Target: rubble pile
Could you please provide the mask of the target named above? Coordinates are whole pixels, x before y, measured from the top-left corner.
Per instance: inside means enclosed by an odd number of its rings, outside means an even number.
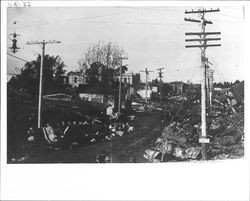
[[[179,161],[194,160],[200,160],[202,148],[199,139],[201,136],[200,107],[197,102],[188,100],[183,105],[182,111],[175,116],[172,115],[174,121],[163,129],[162,134],[156,141],[154,146],[146,150],[145,149],[144,157],[150,162]],[[244,157],[244,107],[242,104],[238,105],[223,104],[219,102],[215,102],[213,107],[207,119],[207,134],[210,141],[208,145],[208,159],[212,160],[219,159],[232,159]],[[173,102],[168,105],[171,106]]]
[[[109,140],[113,137],[120,137],[126,134],[132,133],[135,130],[133,125],[132,127],[132,122],[136,116],[130,116],[122,119],[115,115],[109,118],[111,119],[105,118],[101,118],[97,116],[92,117],[86,116],[80,121],[72,121],[50,124],[48,124],[42,128],[42,132],[40,132],[40,139],[37,140],[46,144],[53,145],[58,151],[58,147],[62,148],[67,147],[77,146],[82,144],[91,143],[102,141]],[[27,139],[29,141],[34,141],[35,133],[31,134],[30,130],[26,131],[29,135]]]
[[[42,128],[37,130],[32,126],[27,127],[24,131],[25,135],[25,140],[21,144],[21,148],[18,154],[13,154],[10,159],[11,162],[24,162],[28,158],[38,152],[43,152],[47,150],[56,151],[63,149],[70,149],[74,150],[81,146],[102,141],[108,141],[113,138],[120,137],[124,135],[131,134],[135,130],[133,125],[133,121],[135,118],[135,116],[125,116],[123,115],[118,118],[118,115],[115,114],[110,117],[106,115],[100,114],[91,116],[89,115],[83,115],[76,120],[74,118],[70,118],[66,121],[56,122],[51,121],[42,126]]]
[[[117,121],[112,123],[111,123],[109,127],[110,133],[111,131],[111,136],[114,137],[118,136],[120,137],[126,134],[132,133],[135,129],[134,126],[132,126],[130,121],[126,122],[121,122]],[[131,120],[133,117],[132,115]],[[109,139],[108,137],[107,139]]]
[[[201,147],[198,143],[198,139],[199,137],[197,129],[196,130],[197,125],[196,125],[192,128],[187,128],[187,123],[183,124],[182,123],[174,121],[171,125],[165,127],[162,132],[162,136],[157,139],[156,141],[156,145],[154,148],[146,150],[144,156],[146,158],[151,162],[155,162],[157,161],[154,159],[156,159],[160,160],[156,162],[169,161],[169,157],[165,157],[165,155],[171,155],[171,161],[185,160],[192,159],[197,159],[201,151]],[[184,125],[185,129],[183,129],[183,125]]]
[[[207,134],[210,136],[211,140],[210,159],[224,159],[228,158],[232,159],[244,157],[244,108],[242,105],[233,108],[230,104],[224,108],[217,106],[214,109],[215,113],[210,122],[210,128]]]

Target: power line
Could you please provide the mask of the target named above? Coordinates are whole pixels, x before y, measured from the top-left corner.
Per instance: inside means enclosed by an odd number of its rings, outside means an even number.
[[[132,25],[153,25],[168,26],[183,26],[187,24],[181,23],[159,23],[151,22],[153,23],[147,22],[137,22],[121,21],[84,21],[87,23],[94,23],[98,24],[101,23],[99,24],[108,23],[110,24],[115,23],[119,24]]]
[[[6,54],[15,58],[25,62],[30,62],[26,60],[16,56],[9,53]]]
[[[221,22],[234,23],[243,23],[243,21],[239,21],[241,20],[238,21],[226,20],[217,19],[219,20],[213,19],[213,21]]]
[[[223,13],[224,12],[217,12],[213,14],[220,15],[233,18],[238,19],[242,19],[242,17],[235,16]],[[238,8],[240,9],[236,9],[238,10],[242,10],[242,8]],[[234,7],[230,7],[228,8],[232,8]],[[222,9],[224,7],[223,5]],[[198,12],[197,10],[196,14]],[[227,8],[226,6],[225,8]],[[209,11],[209,10],[208,9],[208,11]]]
[[[197,71],[196,70],[197,66],[194,66],[193,71],[192,73],[190,82],[192,82],[194,76]]]
[[[180,14],[181,10],[169,9],[165,7],[148,7],[150,8],[146,7],[142,7],[136,6],[134,7],[124,7],[122,8],[136,9],[141,10],[156,11],[162,11],[167,12],[165,11],[172,12],[179,12]]]
[[[185,94],[184,93],[183,99],[177,111],[172,117],[170,121],[167,126],[168,127],[171,125],[174,120],[179,114],[183,107],[185,100],[186,97],[187,99],[187,96],[189,93],[191,89],[191,85],[194,73],[193,73],[191,77],[190,82],[188,89]],[[161,143],[163,142],[159,143],[156,147],[154,151],[154,154],[158,149],[160,145],[161,147]],[[195,66],[194,69],[195,71]]]
[[[233,18],[238,19],[242,19],[242,17],[239,17],[226,14],[220,13],[216,13],[216,14],[224,16]]]
[[[105,15],[99,15],[86,17],[78,18],[74,18],[61,20],[57,20],[49,22],[40,23],[28,25],[22,26],[17,26],[17,28],[21,28],[39,26],[43,26],[55,23],[60,23],[73,21],[77,21],[81,22],[84,21],[88,23],[106,23],[105,21],[98,21],[100,22],[94,21],[85,21],[88,19],[92,19],[104,17],[109,17],[109,16],[125,14],[130,13],[137,12],[135,11],[127,11],[125,12],[113,13]],[[134,24],[159,25],[186,25],[184,24],[172,24],[166,23],[168,24],[162,23],[144,23],[138,22],[140,23],[134,22],[112,22],[115,23],[133,24]],[[153,8],[152,9],[136,7],[126,7],[124,8],[129,8],[146,10],[161,11],[164,9],[164,11],[173,12],[180,12],[179,10],[167,9],[161,8],[157,9]],[[110,21],[107,23],[111,23]],[[120,8],[122,7],[117,7]]]
[[[222,8],[226,8],[236,10],[242,10],[242,8],[239,8],[227,6],[222,6]]]
[[[49,22],[39,23],[30,25],[22,26],[15,26],[18,28],[22,28],[36,26],[44,26],[50,24],[56,23],[60,23],[72,21],[78,21],[80,22],[84,20],[97,18],[106,17],[112,16],[115,15],[119,15],[123,14],[137,12],[135,11],[129,11],[125,12],[113,13],[105,15],[101,15],[91,16],[78,18],[74,18],[61,20],[57,20]]]
[[[162,26],[186,26],[186,24],[182,23],[161,23],[151,22],[153,23],[147,22],[138,22],[122,21],[84,21],[84,23],[97,24],[105,24],[103,23],[109,24],[113,24],[130,25],[145,25]],[[41,25],[37,24],[39,25],[35,25],[27,26],[28,27],[33,27],[37,26],[44,25],[46,24],[39,24]]]
[[[225,81],[225,77],[223,75],[220,71],[218,67],[217,69],[216,65],[215,68],[218,70],[215,71],[219,77],[219,78],[222,82]]]
[[[136,12],[134,11],[127,11],[125,12],[113,13],[105,15],[99,15],[86,17],[71,19],[66,19],[66,21],[82,21],[83,20],[96,18],[107,17],[111,16],[124,14]]]
[[[186,25],[184,24],[178,24],[172,23],[174,24],[168,23],[152,23],[134,22],[115,22],[95,21],[85,21],[88,19],[93,19],[98,18],[107,17],[115,15],[119,15],[124,14],[136,12],[137,11],[125,11],[127,12],[113,13],[105,15],[101,15],[91,16],[79,18],[73,18],[69,19],[59,20],[48,22],[34,24],[22,26],[16,26],[16,28],[21,28],[39,26],[43,26],[55,23],[60,23],[74,21],[82,22],[83,21],[87,23],[116,23],[134,25],[132,24],[151,25],[160,25],[164,26],[169,25]],[[181,12],[178,10],[171,9],[165,8],[150,8],[132,7],[124,7],[127,8],[143,10],[163,11],[172,12]],[[219,13],[218,14],[237,19],[242,19],[242,18],[225,14]],[[122,7],[116,7],[119,8],[124,8]]]
[[[215,64],[214,68],[218,70],[214,71],[216,72],[218,76],[221,81],[225,81],[226,80],[223,74],[217,66]]]

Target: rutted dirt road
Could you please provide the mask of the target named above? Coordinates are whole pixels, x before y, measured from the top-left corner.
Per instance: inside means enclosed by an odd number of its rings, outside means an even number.
[[[131,161],[138,163],[148,162],[143,156],[144,151],[154,143],[156,139],[160,136],[165,124],[161,120],[161,111],[157,111],[155,112],[151,112],[137,113],[136,118],[133,123],[135,127],[135,131],[129,134],[124,135],[120,137],[116,137],[109,141],[100,141],[95,143],[82,146],[78,147],[74,149],[64,149],[56,151],[54,150],[48,150],[44,151],[39,154],[31,156],[24,161],[26,163],[96,163],[96,156],[105,150],[105,154],[110,156],[113,163],[128,163]]]

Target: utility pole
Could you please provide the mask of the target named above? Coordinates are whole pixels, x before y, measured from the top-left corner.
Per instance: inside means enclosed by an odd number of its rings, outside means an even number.
[[[163,84],[162,80],[163,76],[163,72],[161,71],[165,68],[161,68],[157,69],[159,71],[160,85],[160,100],[162,101],[163,98],[162,93]]]
[[[211,82],[210,72],[210,66],[208,65],[213,65],[212,63],[208,61],[208,58],[204,58],[206,70],[206,99],[207,109],[208,107],[211,112],[212,101],[212,97],[210,96],[211,92],[212,89],[211,88],[210,80]]]
[[[203,160],[207,160],[207,148],[206,144],[209,143],[209,138],[207,138],[206,127],[206,59],[206,49],[207,47],[211,47],[222,46],[219,44],[207,44],[208,41],[216,41],[221,39],[219,38],[207,38],[207,36],[216,35],[220,34],[220,32],[206,32],[204,27],[208,24],[212,24],[212,22],[205,19],[205,14],[209,12],[218,12],[221,10],[217,9],[212,10],[214,9],[209,10],[203,9],[199,10],[185,11],[185,14],[199,14],[200,19],[199,20],[187,18],[183,19],[186,21],[200,23],[202,28],[201,32],[197,32],[185,33],[186,36],[199,36],[199,38],[197,39],[187,39],[184,41],[189,42],[197,41],[201,44],[199,45],[187,45],[184,47],[189,48],[195,48],[197,47],[201,49],[201,56],[202,72],[201,93],[201,111],[202,109],[201,120],[202,125],[201,132],[202,130],[201,137],[199,140],[200,143],[202,143],[202,158]]]
[[[41,123],[42,119],[41,115],[42,111],[42,89],[43,73],[44,58],[45,52],[45,46],[46,44],[50,44],[61,43],[60,41],[54,41],[56,40],[50,41],[46,41],[44,40],[40,42],[36,41],[27,42],[28,45],[41,45],[42,47],[42,52],[41,59],[40,70],[39,87],[39,94],[38,111],[38,128],[41,128]]]
[[[127,84],[128,87],[127,92],[127,99],[130,98],[130,94],[131,96],[130,91],[130,85],[132,84],[130,84],[133,77],[133,73],[125,73],[127,74],[123,74],[123,76],[126,76],[127,80],[126,84]]]
[[[122,92],[121,94],[122,86],[122,66],[123,60],[127,60],[129,58],[125,57],[117,57],[119,58],[115,58],[121,60],[120,67],[119,71],[120,69],[120,73],[119,88],[119,93],[118,108],[118,116],[120,116],[121,112],[121,104],[122,106],[121,101],[121,96]]]
[[[148,84],[148,78],[149,72],[154,72],[152,71],[148,71],[146,67],[145,70],[146,71],[139,71],[141,72],[145,72],[146,74],[146,107],[147,109],[148,100],[147,96]]]
[[[208,80],[207,78],[208,88],[208,94],[210,109],[212,109],[212,105],[213,93],[213,76],[214,70],[209,68],[207,69],[208,73],[207,71],[207,76]]]

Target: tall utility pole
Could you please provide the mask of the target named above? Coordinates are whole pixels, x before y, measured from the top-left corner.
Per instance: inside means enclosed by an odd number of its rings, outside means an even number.
[[[146,95],[145,93],[146,99],[146,107],[147,109],[148,100],[147,96],[148,84],[148,78],[149,72],[154,72],[152,71],[148,71],[146,67],[145,70],[146,71],[139,71],[141,72],[145,72],[146,74]]]
[[[161,68],[157,69],[159,71],[160,85],[160,100],[164,99],[163,98],[162,93],[163,84],[162,80],[163,76],[163,72],[161,71],[165,68]]]
[[[199,140],[200,143],[202,143],[202,158],[203,160],[207,160],[207,148],[206,144],[209,143],[209,138],[207,138],[206,127],[206,49],[207,47],[211,47],[222,46],[219,44],[207,44],[208,41],[216,41],[221,39],[219,38],[207,38],[207,36],[216,35],[220,34],[220,32],[207,32],[206,33],[205,28],[207,24],[212,24],[212,22],[205,19],[205,14],[209,12],[218,12],[221,10],[217,9],[212,10],[214,9],[209,10],[203,9],[198,9],[200,10],[185,11],[185,14],[198,14],[200,18],[199,20],[187,18],[183,19],[186,21],[200,23],[202,28],[201,32],[197,32],[185,33],[185,35],[192,36],[199,36],[199,38],[197,39],[187,39],[184,41],[188,42],[192,42],[196,41],[200,43],[200,45],[187,45],[184,47],[189,48],[197,48],[197,47],[201,49],[201,62],[202,72],[201,93],[201,111],[202,109],[201,120],[202,125],[201,132],[202,130],[201,137]]]
[[[119,68],[120,72],[119,89],[119,93],[118,108],[118,114],[120,117],[121,111],[121,96],[122,92],[121,94],[122,86],[122,66],[123,60],[127,60],[129,58],[125,57],[119,57],[115,59],[119,59],[121,61],[120,65],[120,70]]]
[[[41,128],[41,123],[42,119],[41,115],[42,111],[42,89],[43,73],[44,58],[45,52],[45,45],[47,44],[51,44],[60,43],[60,41],[54,41],[56,40],[50,41],[46,41],[44,40],[40,42],[36,41],[27,42],[28,45],[42,45],[42,52],[41,59],[40,70],[39,87],[39,94],[38,111],[38,128]]]

